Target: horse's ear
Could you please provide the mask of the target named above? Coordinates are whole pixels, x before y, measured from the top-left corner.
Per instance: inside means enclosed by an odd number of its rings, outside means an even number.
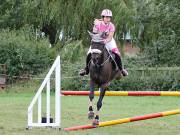
[[[91,37],[93,37],[94,34],[89,31],[88,32]]]

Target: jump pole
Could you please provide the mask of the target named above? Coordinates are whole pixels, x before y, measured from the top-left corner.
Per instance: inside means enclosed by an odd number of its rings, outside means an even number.
[[[180,109],[176,109],[178,110],[173,110],[169,111],[156,113],[150,114],[139,116],[132,117],[130,118],[124,118],[110,121],[102,122],[99,123],[99,126],[96,127],[91,125],[92,124],[86,125],[76,126],[74,127],[66,128],[63,130],[67,131],[71,131],[85,129],[90,129],[95,128],[108,126],[120,124],[132,122],[139,121],[143,120],[156,118],[160,117],[164,117],[166,116],[180,114]]]
[[[180,96],[180,91],[169,91],[171,92],[167,91],[106,91],[105,96]],[[70,95],[77,96],[84,96],[89,95],[90,92],[88,91],[61,91],[61,94],[66,96]],[[100,91],[99,93],[99,91],[95,91],[94,94],[94,95],[99,96]]]

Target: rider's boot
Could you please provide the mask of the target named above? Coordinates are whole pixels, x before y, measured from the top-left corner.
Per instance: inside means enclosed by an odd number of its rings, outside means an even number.
[[[80,76],[88,75],[89,73],[89,63],[91,59],[91,54],[88,54],[86,60],[86,67],[85,68],[80,70],[79,73]]]
[[[128,74],[127,70],[123,69],[122,67],[122,63],[120,55],[116,54],[115,55],[115,60],[118,67],[120,71],[123,76],[127,76]]]

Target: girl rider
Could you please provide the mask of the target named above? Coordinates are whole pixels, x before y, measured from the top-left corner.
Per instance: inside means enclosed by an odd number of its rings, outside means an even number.
[[[118,48],[117,47],[116,43],[113,37],[115,32],[115,27],[113,23],[111,21],[112,15],[112,11],[108,9],[104,9],[101,14],[102,19],[95,19],[94,23],[93,32],[94,33],[105,33],[103,37],[103,41],[107,49],[114,53],[115,55],[115,60],[118,67],[123,76],[127,76],[128,74],[128,72],[124,69],[123,69],[122,65],[121,56]],[[90,51],[88,51],[88,54],[86,60],[86,66],[85,68],[80,70],[79,74],[82,76],[87,75],[89,73],[89,69],[88,65],[91,59]]]

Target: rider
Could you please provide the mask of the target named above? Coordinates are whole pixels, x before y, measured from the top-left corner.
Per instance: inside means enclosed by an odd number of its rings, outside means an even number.
[[[102,19],[95,19],[94,23],[93,32],[94,33],[104,33],[103,36],[103,42],[108,50],[109,50],[115,54],[115,60],[118,67],[123,76],[127,76],[128,74],[128,73],[124,68],[123,70],[122,63],[120,53],[118,49],[115,41],[113,37],[115,32],[115,27],[113,23],[111,21],[112,15],[112,11],[108,9],[104,9],[101,14]],[[88,54],[86,60],[86,66],[85,68],[80,70],[79,74],[82,76],[87,75],[89,72],[89,68],[88,66],[91,59],[90,51],[88,51]]]

